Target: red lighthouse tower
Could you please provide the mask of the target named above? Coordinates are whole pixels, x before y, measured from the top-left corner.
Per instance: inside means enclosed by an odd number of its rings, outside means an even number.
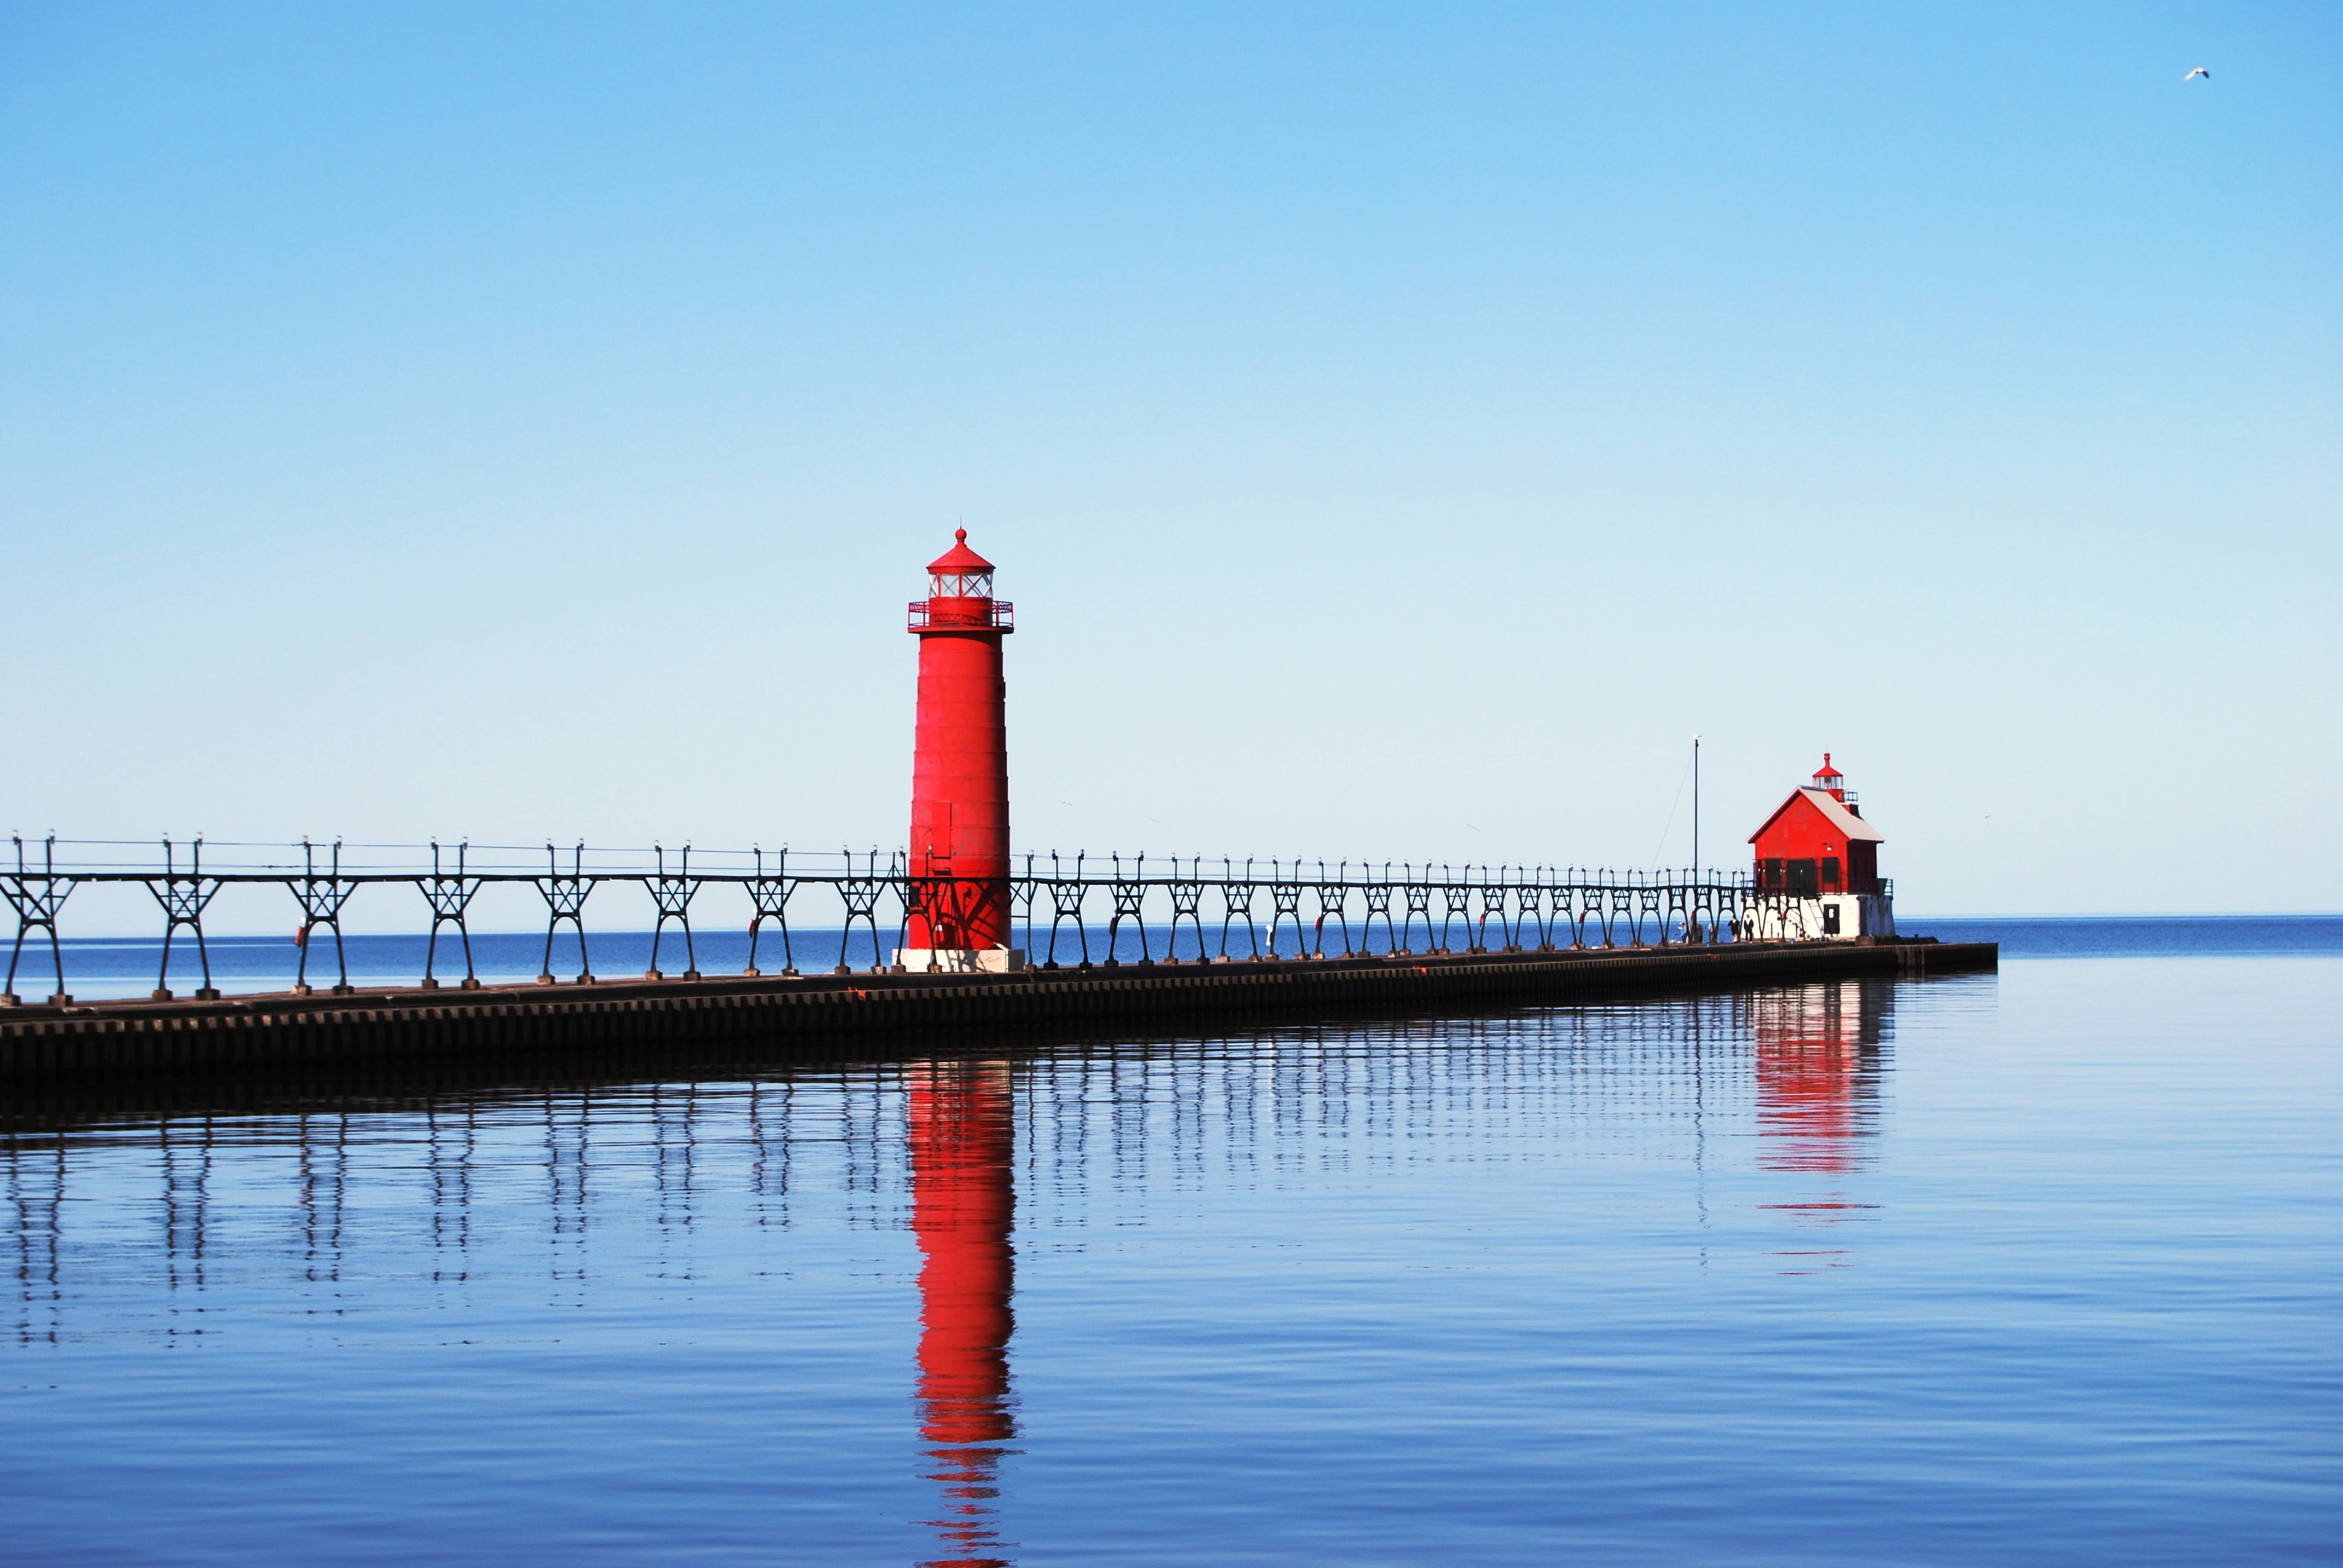
[[[930,597],[909,606],[909,630],[920,638],[909,871],[910,905],[898,966],[910,971],[1021,969],[1023,954],[1011,948],[1011,913],[1002,638],[1013,629],[1013,605],[992,598],[993,565],[967,547],[964,528],[950,550],[929,564]]]

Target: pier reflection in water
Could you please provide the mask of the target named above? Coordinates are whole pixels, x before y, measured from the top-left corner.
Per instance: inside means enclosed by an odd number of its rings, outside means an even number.
[[[1907,1408],[1990,1422],[1956,1372],[1939,1389],[1915,1367],[1883,1141],[1899,1026],[1918,1008],[1942,1053],[1997,1004],[1992,979],[1915,985],[1870,980],[1473,1019],[1295,1028],[1224,1038],[784,1070],[717,1061],[595,1081],[227,1089],[180,1106],[18,1105],[1,1148],[15,1289],[0,1453],[15,1537],[29,1554],[382,1560],[1004,1562],[1087,1554],[1140,1560],[1532,1555],[1576,1530],[1606,1541],[1660,1516],[1687,1551],[1722,1543],[1688,1500],[1715,1493],[1885,1550],[1920,1492],[1989,1536],[2011,1501],[1952,1495],[1961,1466],[1897,1423]]]

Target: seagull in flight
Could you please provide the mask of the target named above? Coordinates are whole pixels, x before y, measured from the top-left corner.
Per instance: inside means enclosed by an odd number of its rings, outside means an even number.
[[[2191,70],[2184,78],[2184,83],[2201,77],[2209,81],[2210,74],[2208,69],[2201,65]]]

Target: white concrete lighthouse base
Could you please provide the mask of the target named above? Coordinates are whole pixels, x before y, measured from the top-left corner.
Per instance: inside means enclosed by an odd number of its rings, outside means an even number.
[[[987,950],[899,948],[895,953],[895,966],[899,971],[916,974],[938,970],[954,973],[994,973],[1019,972],[1025,967],[1024,950],[1004,947]]]

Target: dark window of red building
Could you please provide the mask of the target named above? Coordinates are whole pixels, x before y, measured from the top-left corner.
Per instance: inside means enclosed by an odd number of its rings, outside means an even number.
[[[1818,890],[1816,860],[1810,859],[1788,860],[1786,864],[1788,891],[1795,896],[1815,897]]]
[[[1836,889],[1841,883],[1841,863],[1837,858],[1825,858],[1821,862],[1823,886]]]

